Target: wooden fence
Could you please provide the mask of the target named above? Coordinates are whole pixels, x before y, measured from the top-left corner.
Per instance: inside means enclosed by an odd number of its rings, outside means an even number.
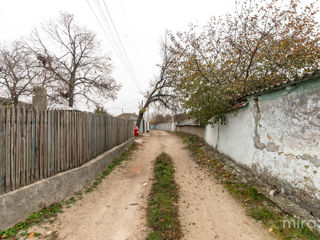
[[[124,120],[106,115],[72,111],[54,110],[38,111],[22,108],[4,107],[0,107],[0,195],[67,170],[78,167],[104,152],[124,142],[133,136],[133,121]]]

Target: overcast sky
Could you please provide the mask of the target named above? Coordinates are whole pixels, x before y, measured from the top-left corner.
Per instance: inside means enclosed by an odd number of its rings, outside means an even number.
[[[121,114],[122,108],[124,112],[137,112],[138,102],[142,100],[142,96],[140,92],[146,90],[149,80],[158,73],[155,65],[160,62],[159,52],[160,40],[164,35],[166,29],[173,31],[186,30],[189,23],[197,23],[204,24],[214,15],[220,15],[228,11],[231,12],[233,8],[234,0],[225,0],[221,1],[215,0],[163,0],[159,1],[141,0],[105,0],[106,6],[102,0],[99,0],[100,6],[108,20],[108,13],[105,6],[107,7],[127,55],[134,72],[130,71],[128,66],[123,63],[118,56],[123,56],[119,52],[121,47],[118,43],[118,47],[113,43],[110,31],[113,31],[115,40],[117,38],[110,20],[108,26],[101,14],[97,0],[60,0],[1,0],[0,13],[0,42],[3,43],[20,37],[29,35],[31,29],[38,26],[46,20],[57,18],[59,12],[64,11],[75,14],[76,21],[94,31],[102,42],[103,49],[110,54],[114,67],[113,76],[117,81],[122,83],[122,88],[116,101],[108,101],[103,104],[113,115]],[[90,5],[98,18],[100,24],[90,8]],[[106,29],[103,31],[100,25]],[[132,77],[135,73],[136,77]]]

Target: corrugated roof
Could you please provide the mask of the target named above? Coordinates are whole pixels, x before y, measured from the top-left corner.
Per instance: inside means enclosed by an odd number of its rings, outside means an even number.
[[[180,122],[181,123],[176,124],[176,126],[200,126],[200,125],[195,123],[195,118],[190,118],[192,119],[188,119]]]
[[[70,107],[66,105],[60,104],[52,104],[48,106],[47,109],[50,110],[60,110],[75,111],[79,111],[79,110],[73,107]]]
[[[243,96],[238,97],[241,98],[254,96],[261,95],[269,92],[274,91],[285,88],[289,86],[295,85],[300,83],[305,82],[316,79],[318,78],[320,81],[320,71],[319,69],[312,72],[306,72],[301,76],[295,77],[297,78],[286,79],[280,82],[272,84],[269,86],[250,92]]]
[[[12,105],[13,103],[11,99],[10,98],[0,97],[0,105]],[[32,107],[32,104],[25,102],[19,101],[18,104],[19,107]]]
[[[307,72],[303,74],[304,75],[295,78],[287,79],[286,79],[281,82],[276,83],[261,89],[254,91],[251,92],[247,94],[239,96],[238,101],[238,103],[233,106],[230,110],[231,111],[239,109],[247,105],[250,97],[263,95],[264,94],[275,91],[283,89],[289,86],[293,86],[301,83],[318,79],[320,80],[320,71],[319,69],[312,72]],[[195,118],[191,118],[193,119],[188,119],[177,124],[177,126],[201,126],[198,124],[196,124]]]
[[[138,115],[134,113],[123,113],[117,116],[118,118],[127,119],[133,120],[138,119]]]

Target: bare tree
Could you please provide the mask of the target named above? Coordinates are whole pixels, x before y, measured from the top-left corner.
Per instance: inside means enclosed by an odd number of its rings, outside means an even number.
[[[144,105],[140,107],[137,123],[137,127],[139,127],[144,114],[150,104],[159,103],[168,109],[172,109],[174,105],[173,100],[177,97],[172,91],[171,80],[172,78],[170,74],[170,67],[173,62],[173,56],[170,52],[166,37],[165,39],[161,44],[161,50],[162,64],[159,65],[160,70],[160,74],[155,80],[150,83],[150,87],[148,91],[144,94],[145,100]]]
[[[8,96],[11,103],[17,105],[21,96],[26,95],[30,95],[34,86],[39,79],[41,72],[36,67],[37,63],[37,59],[33,59],[31,53],[22,41],[16,41],[7,46],[1,47],[0,52],[0,78],[1,94]]]
[[[33,44],[31,48],[36,55],[41,64],[44,71],[49,72],[51,76],[46,83],[50,97],[53,102],[63,103],[67,103],[69,107],[73,107],[76,99],[84,99],[88,102],[92,102],[96,105],[104,99],[115,99],[120,86],[111,76],[112,67],[111,60],[108,56],[101,54],[100,45],[96,38],[95,34],[84,27],[78,25],[75,21],[73,15],[66,13],[62,13],[57,21],[52,21],[44,24],[42,28],[44,36],[36,29],[32,35]]]
[[[151,122],[156,125],[157,124],[166,122],[165,117],[161,114],[155,114],[154,117],[153,116]]]
[[[177,72],[177,77],[174,81],[176,88],[183,96],[183,106],[191,117],[195,117],[198,123],[204,125],[220,121],[225,122],[226,113],[230,111],[238,104],[246,100],[247,96],[256,91],[270,87],[292,78],[306,71],[312,71],[320,67],[320,26],[315,17],[318,11],[319,1],[304,5],[301,0],[292,0],[288,1],[278,0],[267,0],[263,1],[257,0],[236,0],[236,8],[233,14],[227,14],[217,18],[213,17],[204,27],[191,25],[189,31],[179,32],[171,36],[172,43],[171,48],[176,60],[172,70]]]

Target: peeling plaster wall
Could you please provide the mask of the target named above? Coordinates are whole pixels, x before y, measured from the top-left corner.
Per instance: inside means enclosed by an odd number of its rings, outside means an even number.
[[[250,103],[249,106],[243,109],[236,114],[231,114],[227,117],[227,121],[225,125],[219,125],[219,131],[217,149],[219,152],[223,153],[231,158],[236,160],[240,164],[246,166],[251,166],[254,152],[255,151],[253,138],[254,134],[254,128],[255,124],[254,117],[254,105]]]
[[[176,131],[178,132],[182,132],[190,134],[195,135],[201,138],[204,138],[205,134],[205,132],[204,128],[199,127],[195,126],[177,126],[177,127]]]
[[[207,125],[205,128],[205,136],[204,138],[207,143],[211,146],[215,148],[217,147],[219,132],[219,127],[217,125],[213,126],[211,125]]]
[[[220,152],[228,156],[240,165],[250,170],[260,179],[274,188],[302,207],[308,210],[311,214],[320,218],[320,96],[320,80],[315,80],[295,86],[269,93],[250,100],[249,105],[241,109],[236,113],[228,114],[226,125],[207,126],[205,129],[205,141]]]
[[[156,130],[162,130],[166,131],[175,132],[176,130],[176,123],[168,122],[166,123],[160,123],[156,125]]]

